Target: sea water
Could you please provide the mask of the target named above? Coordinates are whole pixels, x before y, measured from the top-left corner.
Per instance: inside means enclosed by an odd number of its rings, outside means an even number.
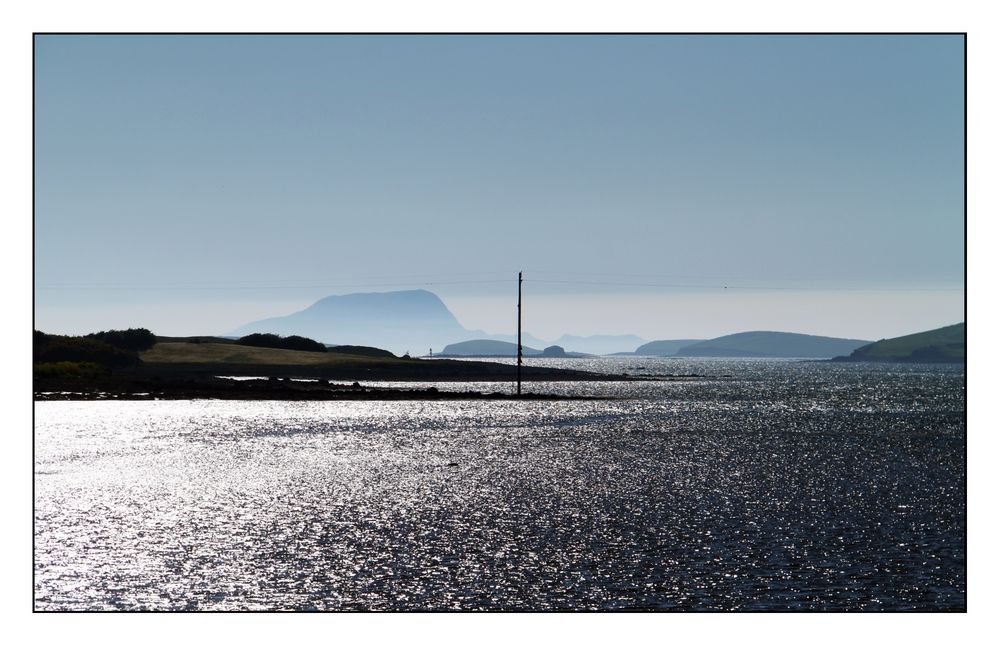
[[[237,610],[498,609],[937,610],[966,608],[965,375],[963,366],[848,364],[803,361],[631,359],[529,360],[534,364],[661,377],[658,381],[525,383],[525,390],[608,396],[608,400],[321,402],[239,401],[50,401],[35,404],[35,608],[41,610]],[[433,384],[442,389],[511,390],[512,384]]]

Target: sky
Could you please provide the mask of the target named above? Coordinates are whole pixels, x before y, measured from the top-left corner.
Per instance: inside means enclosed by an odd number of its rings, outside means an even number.
[[[223,334],[251,320],[291,313],[326,295],[423,287],[437,293],[467,328],[509,334],[516,323],[516,272],[525,270],[525,328],[536,336],[634,333],[648,339],[703,338],[758,328],[877,340],[964,320],[964,42],[953,36],[35,36],[35,327],[56,334],[142,326],[164,335]]]

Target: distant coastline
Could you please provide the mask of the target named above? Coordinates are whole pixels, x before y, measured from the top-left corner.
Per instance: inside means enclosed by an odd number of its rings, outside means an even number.
[[[240,380],[205,376],[167,380],[152,378],[128,377],[81,386],[73,383],[49,383],[42,386],[56,390],[35,390],[34,401],[180,400],[203,399],[263,401],[329,401],[408,400],[431,401],[454,400],[588,400],[609,399],[605,397],[560,395],[540,393],[524,393],[519,396],[512,393],[466,390],[444,391],[433,386],[425,388],[397,388],[359,384],[332,384],[325,380],[292,380],[288,378],[271,378]]]
[[[831,361],[840,362],[920,363],[966,363],[966,335],[965,322],[936,329],[882,340],[866,345],[855,350],[850,355],[834,357]]]

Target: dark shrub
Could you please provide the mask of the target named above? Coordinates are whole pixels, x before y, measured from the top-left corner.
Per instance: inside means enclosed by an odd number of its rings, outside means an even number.
[[[35,347],[34,359],[36,363],[69,362],[89,362],[108,367],[125,367],[135,365],[139,363],[138,355],[133,351],[128,351],[92,338],[78,337],[48,336],[44,344]]]
[[[87,335],[87,338],[92,338],[104,342],[121,349],[139,352],[150,349],[156,342],[156,337],[150,330],[143,328],[130,328],[127,330],[115,330],[103,331]]]
[[[278,335],[269,333],[255,333],[240,338],[236,343],[247,346],[272,348],[296,350],[314,352],[326,352],[326,346],[314,340],[295,335],[287,337],[282,337]]]
[[[395,355],[389,351],[373,347],[353,345],[340,345],[329,348],[327,351],[333,353],[346,354],[360,356],[395,358]]]
[[[235,343],[246,346],[259,347],[278,348],[281,341],[281,337],[275,334],[265,333],[254,333],[240,338]]]
[[[282,339],[283,348],[288,349],[315,352],[326,352],[327,349],[325,345],[311,339],[296,335],[292,335]]]
[[[60,361],[62,362],[36,363],[34,366],[34,377],[39,378],[91,377],[98,376],[107,372],[107,368],[91,362],[78,362]]]

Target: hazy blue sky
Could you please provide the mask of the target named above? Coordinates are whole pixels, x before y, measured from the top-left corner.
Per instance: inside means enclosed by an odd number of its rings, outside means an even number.
[[[224,333],[248,321],[294,311],[327,294],[424,286],[439,294],[467,327],[507,333],[513,324],[516,270],[526,270],[526,329],[549,339],[561,334],[634,333],[650,339],[704,337],[756,328],[878,339],[963,319],[963,39],[929,36],[360,37],[49,36],[35,40],[36,125],[36,328],[67,333],[142,325],[162,334]]]

